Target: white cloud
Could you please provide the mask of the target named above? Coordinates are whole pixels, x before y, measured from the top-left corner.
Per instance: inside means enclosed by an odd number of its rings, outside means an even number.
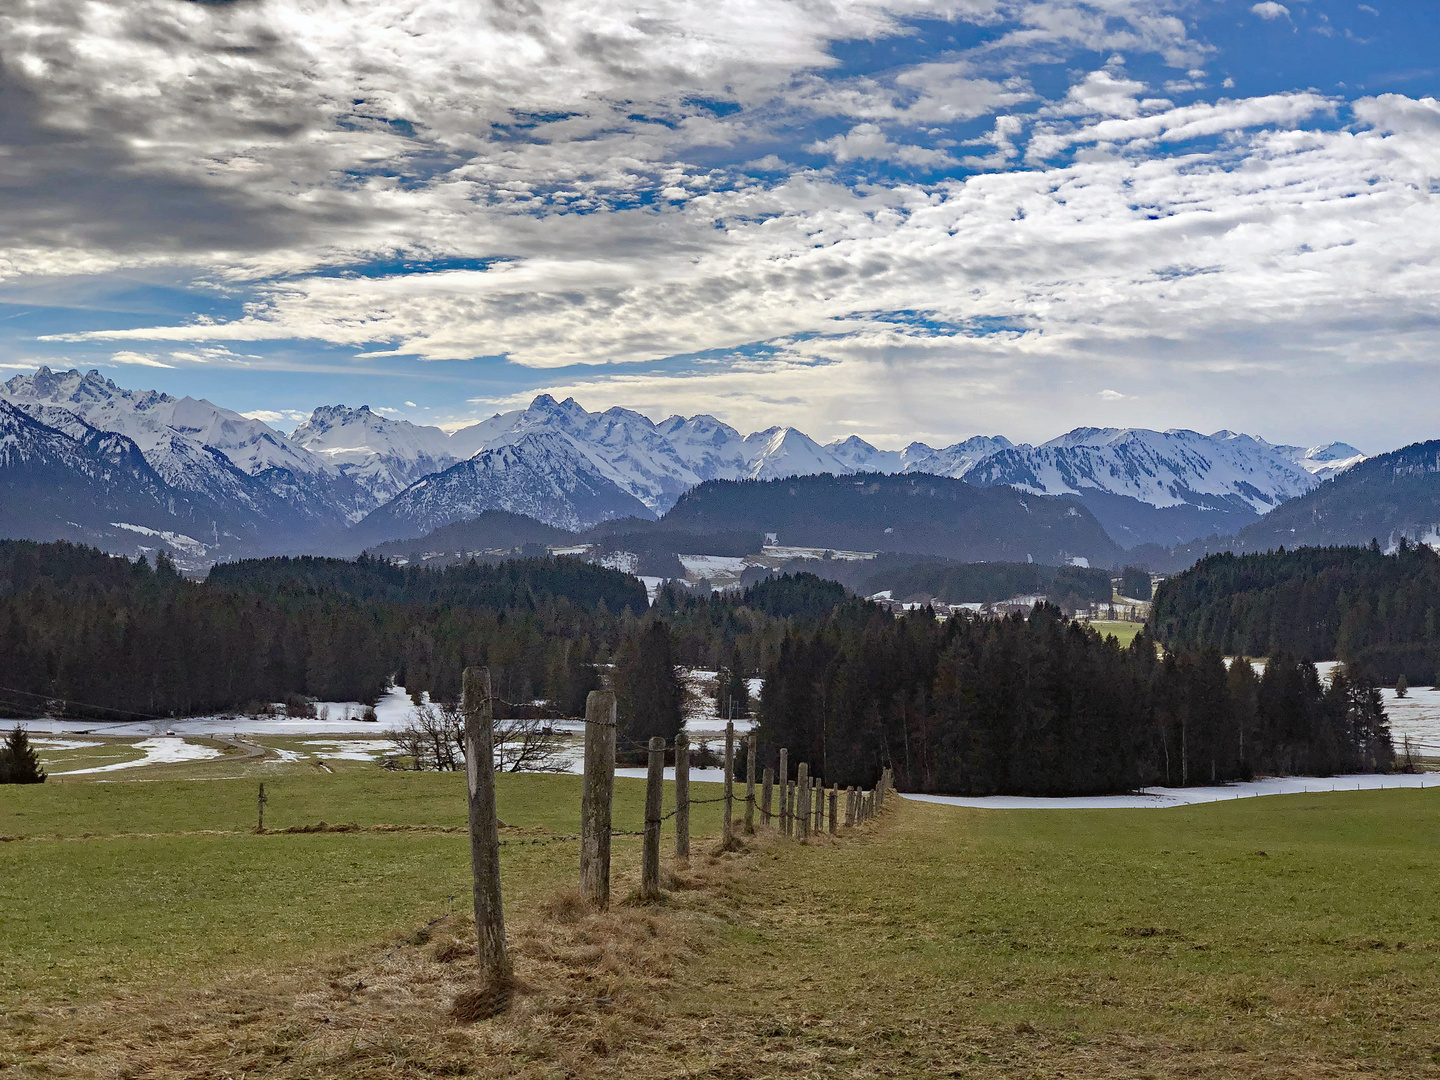
[[[126,350],[122,350],[112,354],[109,361],[116,364],[170,369],[174,366],[158,359],[154,354]]]
[[[1129,396],[1112,389],[1103,389],[1096,394],[1102,401],[1111,402],[1125,400]]]
[[[274,410],[266,410],[262,409],[247,412],[240,414],[250,419],[258,420],[267,424],[299,423],[303,422],[309,418],[309,414],[303,411],[290,409]]]
[[[1290,12],[1287,7],[1273,0],[1264,0],[1253,5],[1250,10],[1261,18],[1268,21],[1277,19],[1290,17]]]
[[[817,142],[806,148],[811,152],[831,156],[839,163],[860,159],[875,160],[922,168],[938,168],[955,164],[954,159],[948,152],[914,145],[903,145],[892,142],[876,124],[867,123],[854,126],[848,133]]]

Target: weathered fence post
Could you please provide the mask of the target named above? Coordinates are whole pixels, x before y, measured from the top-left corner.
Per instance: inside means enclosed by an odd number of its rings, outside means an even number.
[[[689,752],[688,735],[682,731],[675,738],[675,759],[676,831],[675,850],[677,858],[688,859],[690,854],[690,841]]]
[[[812,832],[816,835],[823,833],[824,815],[823,792],[823,780],[817,776],[812,780],[814,804],[814,820]]]
[[[846,827],[853,827],[856,822],[855,795],[855,789],[853,785],[847,786],[846,793],[845,822]]]
[[[724,761],[724,782],[722,847],[729,851],[733,845],[733,782],[734,760],[734,722],[727,722]]]
[[[659,853],[662,812],[665,741],[661,736],[651,737],[648,746],[648,763],[642,859],[642,872],[640,898],[642,902],[652,902],[660,898],[659,873],[660,862]]]
[[[766,767],[763,772],[761,811],[761,824],[766,827],[771,826],[772,816],[772,803],[774,779],[772,767]]]
[[[833,784],[829,794],[829,832],[832,836],[837,834],[837,816],[838,794],[838,784]]]
[[[790,825],[788,795],[789,774],[788,767],[788,750],[783,748],[779,752],[779,763],[777,777],[777,781],[779,785],[779,813],[781,824],[781,833],[786,836],[790,836]]]
[[[787,781],[785,787],[783,824],[784,822],[784,835],[790,837],[794,835],[795,829],[795,803],[796,793],[794,781]]]
[[[584,752],[584,773],[582,799],[580,867],[582,896],[584,900],[601,908],[608,906],[610,887],[611,812],[615,766],[616,700],[613,691],[591,691],[587,697]]]
[[[257,833],[264,833],[264,810],[267,800],[264,783],[259,783],[259,790],[257,800],[257,807],[258,817],[256,829]]]
[[[493,735],[493,709],[488,668],[465,668],[462,678],[470,840],[474,888],[474,912],[477,937],[477,956],[483,975],[492,986],[505,987],[511,982],[512,970],[506,947],[500,875],[498,821],[496,804]]]
[[[753,835],[755,831],[756,783],[757,750],[755,734],[752,730],[747,736],[746,740],[747,750],[746,799],[744,817],[744,830],[747,835]]]
[[[810,785],[808,773],[808,763],[802,761],[797,767],[796,787],[797,791],[797,804],[796,813],[797,819],[796,836],[803,843],[808,839],[810,826]]]

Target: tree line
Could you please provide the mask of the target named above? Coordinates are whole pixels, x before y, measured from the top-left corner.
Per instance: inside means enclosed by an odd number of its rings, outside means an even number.
[[[394,680],[417,698],[427,691],[437,702],[457,699],[465,666],[488,665],[500,705],[545,699],[564,716],[583,715],[585,698],[612,666],[639,686],[658,657],[667,674],[666,700],[680,700],[674,665],[723,667],[748,675],[759,671],[789,624],[820,619],[844,593],[840,587],[808,576],[761,583],[743,594],[701,598],[672,587],[650,610],[642,583],[627,575],[568,558],[517,559],[495,564],[472,562],[439,570],[396,566],[377,559],[264,559],[217,566],[205,582],[185,580],[165,554],[133,562],[74,544],[0,540],[0,709],[17,716],[56,713],[99,720],[247,711],[298,698],[374,702]],[[634,703],[646,695],[624,691]],[[666,711],[678,721],[679,705]]]
[[[1282,650],[1313,660],[1335,659],[1366,671],[1383,684],[1392,685],[1403,675],[1411,685],[1440,682],[1440,555],[1425,545],[1411,545],[1402,539],[1395,553],[1387,555],[1374,543],[1367,547],[1304,547],[1252,555],[1216,554],[1200,560],[1192,568],[1161,583],[1154,600],[1153,624],[1165,645],[1179,649],[1215,648],[1230,654],[1268,655]]]
[[[497,566],[473,565],[437,571],[403,571],[372,560],[264,560],[225,567],[216,582],[186,581],[162,552],[152,567],[72,545],[5,541],[0,547],[0,702],[13,716],[51,712],[101,719],[249,711],[297,697],[374,702],[393,680],[415,693],[453,700],[465,665],[488,665],[499,697],[519,703],[546,696],[572,711],[598,683],[595,665],[635,612],[608,608],[614,602],[644,603],[643,587],[625,575],[565,559],[521,560]]]
[[[1379,692],[1360,674],[1341,670],[1330,685],[1322,685],[1313,664],[1284,652],[1272,655],[1260,676],[1243,659],[1228,666],[1216,648],[1172,651],[1162,658],[1152,635],[1143,631],[1127,648],[1042,603],[1027,617],[992,619],[953,618],[941,624],[926,612],[896,618],[864,602],[850,601],[815,631],[788,631],[765,675],[759,736],[767,757],[787,746],[792,761],[807,761],[831,783],[870,785],[888,765],[902,790],[950,794],[1085,795],[1131,790],[1151,785],[1195,785],[1246,779],[1258,773],[1323,775],[1351,771],[1389,771],[1394,756]]]

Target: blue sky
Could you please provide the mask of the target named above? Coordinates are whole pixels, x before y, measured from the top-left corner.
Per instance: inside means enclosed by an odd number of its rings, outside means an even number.
[[[1284,442],[1352,441],[1371,453],[1435,434],[1440,346],[1440,51],[1440,7],[1427,3],[950,0],[840,3],[540,3],[521,9],[443,2],[193,4],[168,0],[105,4],[60,0],[0,16],[0,35],[17,44],[1,57],[0,365],[96,367],[119,383],[199,396],[287,425],[320,403],[366,404],[417,422],[456,425],[548,392],[652,414],[710,412],[744,430],[788,422],[824,439],[858,434],[883,447],[991,432],[1036,441],[1081,424],[1240,429]]]

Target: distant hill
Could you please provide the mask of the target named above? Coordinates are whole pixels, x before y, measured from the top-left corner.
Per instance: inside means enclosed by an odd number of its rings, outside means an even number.
[[[525,515],[502,510],[488,510],[474,518],[446,525],[419,538],[391,541],[372,548],[366,553],[379,558],[407,557],[414,551],[439,553],[457,559],[488,553],[517,553],[528,545],[562,545],[576,542],[576,534],[541,522]]]
[[[1147,563],[1152,569],[1171,572],[1189,567],[1208,554],[1220,552],[1265,552],[1281,547],[1367,545],[1374,539],[1386,551],[1394,550],[1402,537],[1413,543],[1434,543],[1440,539],[1440,440],[1430,440],[1367,459],[1328,480],[1310,492],[1285,503],[1231,537],[1215,537],[1165,550],[1151,545],[1131,552],[1133,561]]]
[[[1236,535],[1237,550],[1265,550],[1282,545],[1317,546],[1367,544],[1375,538],[1385,550],[1393,550],[1402,536],[1414,543],[1433,541],[1440,533],[1440,439],[1414,444],[1361,462],[1299,498],[1288,501]]]
[[[1114,565],[1123,553],[1088,510],[1071,500],[1025,493],[1006,487],[978,488],[960,480],[914,473],[898,475],[862,474],[838,477],[828,474],[767,481],[710,481],[686,493],[664,517],[665,527],[698,532],[722,530],[776,532],[779,544],[936,555],[963,560],[1062,563],[1079,556],[1097,565]]]

